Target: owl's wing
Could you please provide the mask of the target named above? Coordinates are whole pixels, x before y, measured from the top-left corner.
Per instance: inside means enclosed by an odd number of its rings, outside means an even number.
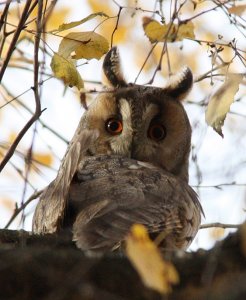
[[[83,197],[87,197],[87,202],[81,210],[77,217],[73,227],[74,239],[78,247],[86,251],[93,253],[108,251],[117,247],[124,239],[129,231],[130,227],[135,223],[139,223],[145,225],[153,238],[158,238],[160,243],[167,248],[186,248],[193,239],[200,225],[202,209],[195,193],[186,183],[167,173],[158,174],[157,170],[145,169],[136,170],[132,174],[128,172],[116,174],[81,184],[77,184],[71,187],[71,196],[75,202],[79,203],[79,198]]]
[[[33,221],[33,231],[38,234],[43,233],[52,233],[56,232],[63,218],[66,205],[66,202],[70,184],[78,166],[79,162],[92,143],[97,138],[98,134],[96,131],[88,130],[82,130],[81,125],[80,125],[77,130],[72,140],[69,145],[58,172],[57,176],[54,181],[52,181],[44,191],[41,196],[38,203],[34,214]]]

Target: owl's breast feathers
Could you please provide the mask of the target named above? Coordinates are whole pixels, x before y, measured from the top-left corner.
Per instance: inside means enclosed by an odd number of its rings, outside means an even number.
[[[104,155],[84,158],[80,163],[71,185],[68,196],[67,211],[70,219],[65,226],[72,226],[74,240],[79,248],[86,251],[95,253],[115,249],[121,245],[131,226],[136,222],[146,226],[152,238],[157,240],[161,247],[172,249],[186,249],[194,238],[199,228],[202,210],[196,194],[187,183],[167,172],[150,164],[131,159],[114,156]]]

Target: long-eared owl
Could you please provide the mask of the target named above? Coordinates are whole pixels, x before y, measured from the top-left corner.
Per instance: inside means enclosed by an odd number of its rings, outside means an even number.
[[[144,224],[153,239],[161,234],[163,238],[159,246],[169,249],[186,249],[193,239],[199,228],[202,210],[196,194],[188,184],[188,163],[191,140],[191,128],[188,118],[181,101],[192,87],[193,77],[189,68],[185,68],[171,80],[169,84],[163,88],[126,83],[122,73],[117,48],[113,47],[107,54],[104,60],[103,69],[110,86],[96,97],[82,117],[77,129],[64,157],[56,178],[44,191],[36,208],[33,220],[33,231],[38,234],[60,232],[66,230],[70,231],[77,246],[83,250],[92,254],[102,253],[116,249],[122,246],[131,226],[136,223]]]

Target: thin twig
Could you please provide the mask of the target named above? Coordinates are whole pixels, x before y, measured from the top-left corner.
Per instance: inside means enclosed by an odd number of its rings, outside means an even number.
[[[0,20],[0,32],[2,28],[2,27],[5,22],[8,12],[9,7],[11,3],[11,0],[8,0],[6,3],[5,7],[1,15]]]
[[[10,160],[9,165],[13,167],[13,168],[22,179],[24,180],[23,170],[21,169],[12,162]],[[27,182],[32,189],[35,190],[35,188],[29,180],[28,182]],[[3,156],[4,154],[1,150],[0,152],[0,156]],[[3,148],[4,150],[4,146],[0,144],[0,148]]]
[[[26,4],[24,8],[23,12],[15,33],[13,37],[8,51],[5,59],[3,63],[2,67],[0,71],[0,83],[1,83],[3,76],[8,65],[10,59],[14,50],[15,50],[15,47],[21,32],[23,29],[25,25],[25,23],[30,13],[29,9],[32,3],[32,0],[27,0]]]
[[[114,29],[113,30],[111,37],[111,49],[113,45],[113,41],[114,35],[115,33],[118,28],[120,16],[122,10],[122,6],[119,6],[119,10],[117,16],[116,24]]]
[[[28,198],[27,201],[24,202],[20,207],[16,207],[13,214],[8,222],[5,227],[6,230],[10,225],[11,225],[14,220],[23,209],[25,209],[28,204],[39,197],[43,192],[43,190],[39,190],[41,191],[37,191]]]
[[[43,26],[42,19],[43,4],[43,0],[39,0],[38,5],[38,11],[36,24],[37,30],[37,34],[35,35],[34,50],[34,85],[33,89],[34,93],[36,107],[35,105],[35,114],[33,115],[37,115],[37,120],[41,114],[40,92],[39,91],[39,49],[41,34]],[[33,149],[36,133],[36,122],[31,143],[31,145],[28,151],[26,159],[26,170],[24,183],[23,194],[22,193],[21,207],[24,203],[25,196],[26,194],[28,177],[30,172],[33,153]],[[22,219],[24,225],[25,216],[24,213],[24,208],[22,211]],[[36,121],[35,119],[34,122]]]
[[[231,63],[222,63],[222,64],[212,68],[212,69],[199,76],[197,76],[194,80],[194,82],[198,82],[203,80],[204,79],[208,77],[208,75],[213,73],[213,72],[222,68],[229,65]],[[214,75],[210,75],[209,77],[218,75],[216,74],[212,74]]]
[[[35,38],[35,43],[34,66],[34,85],[33,89],[35,98],[35,113],[22,129],[17,136],[15,140],[6,154],[0,165],[0,173],[14,153],[15,150],[21,140],[27,131],[40,116],[42,112],[41,109],[39,94],[38,85],[39,87],[38,76],[39,68],[38,55],[39,45],[42,28],[41,20],[42,14],[42,6],[43,0],[39,1],[38,18],[39,22],[38,23],[37,34]],[[23,12],[21,20],[17,28],[17,31],[21,30],[24,25],[25,21],[28,16],[28,10],[31,3],[31,1],[30,0],[26,3],[29,3],[29,6],[26,5]],[[6,68],[12,53],[8,52],[10,53],[9,57],[4,62],[2,69],[4,69],[4,67],[6,61],[7,63],[5,67]],[[4,73],[5,72],[1,70],[1,71],[2,77]],[[14,37],[11,43],[12,45],[14,39]],[[17,40],[19,36],[19,34],[16,39],[17,42]],[[0,82],[1,80],[2,79],[0,75]],[[34,3],[32,7],[33,9],[34,7]],[[23,17],[24,13],[25,11],[25,16]],[[19,25],[22,24],[22,26]]]
[[[230,183],[223,183],[215,185],[192,185],[193,188],[214,188],[221,189],[221,187],[226,186],[234,186],[239,187],[237,186],[246,187],[246,183],[240,183],[232,182]]]
[[[149,52],[139,71],[134,81],[134,83],[136,83],[142,71],[146,64],[154,49],[158,43],[157,41],[152,47]]]
[[[234,229],[233,228],[237,229],[242,225],[240,224],[228,224],[216,222],[215,223],[211,223],[205,224],[200,225],[200,229],[216,228],[223,228],[225,229],[230,228]]]

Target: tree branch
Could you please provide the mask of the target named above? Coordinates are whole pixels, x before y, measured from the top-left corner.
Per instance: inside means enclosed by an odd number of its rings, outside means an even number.
[[[34,85],[33,89],[35,98],[35,113],[19,133],[15,140],[6,154],[0,165],[0,173],[14,153],[15,150],[21,140],[27,131],[40,116],[42,112],[41,109],[38,86],[39,86],[38,78],[39,72],[39,65],[38,56],[39,46],[42,29],[42,13],[43,1],[41,0],[38,5],[37,29],[37,33],[35,37],[34,52]],[[21,31],[30,12],[28,11],[32,1],[28,0],[25,7],[23,12],[22,17],[16,30],[16,33],[11,43],[10,49],[4,62],[1,70],[0,77],[0,82],[7,66],[10,58],[14,49],[13,42],[17,42],[18,38]],[[32,6],[32,10],[34,7],[35,2]],[[13,48],[12,52],[10,51],[12,46]],[[17,35],[18,31],[19,34]]]
[[[30,13],[29,9],[32,3],[32,0],[27,0],[21,18],[17,27],[15,33],[13,37],[8,51],[5,59],[3,63],[2,67],[0,71],[0,83],[1,83],[3,76],[8,65],[10,59],[14,50],[15,50],[15,47],[21,32],[23,29],[25,25],[25,23]],[[6,6],[8,5],[7,3]]]
[[[38,191],[33,194],[23,203],[22,204],[20,207],[16,207],[13,214],[4,228],[6,229],[11,225],[14,220],[19,214],[19,213],[23,211],[29,203],[36,199],[42,194],[43,190],[39,190],[41,191]]]

